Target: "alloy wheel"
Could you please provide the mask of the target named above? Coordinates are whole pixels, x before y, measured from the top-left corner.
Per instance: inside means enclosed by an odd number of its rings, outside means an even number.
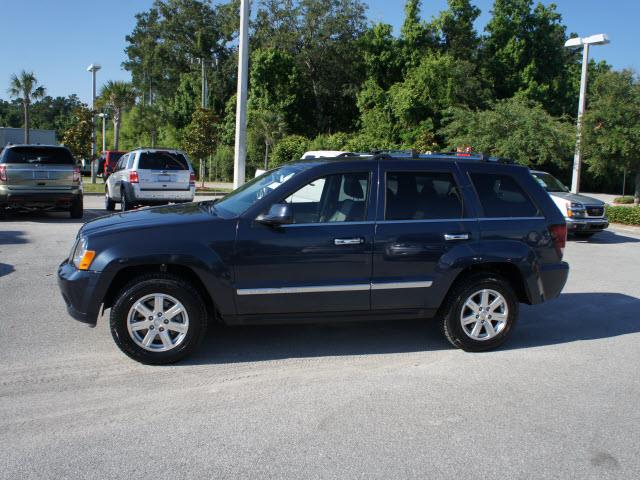
[[[127,328],[130,336],[136,344],[147,351],[160,352],[172,350],[183,342],[187,334],[189,326],[189,318],[186,309],[180,301],[169,295],[158,293],[154,293],[145,296],[136,301],[130,309],[127,318]]]

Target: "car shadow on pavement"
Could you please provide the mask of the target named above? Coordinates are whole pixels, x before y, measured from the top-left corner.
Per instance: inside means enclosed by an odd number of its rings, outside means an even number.
[[[82,224],[109,213],[105,210],[99,209],[85,209],[82,219],[72,219],[67,212],[48,212],[44,211],[22,212],[12,212],[6,216],[6,220],[11,221],[25,221],[37,223],[57,223]]]
[[[640,242],[639,238],[632,237],[624,235],[611,231],[606,230],[601,232],[600,232],[589,238],[572,237],[571,240],[580,243],[605,244],[615,244],[632,243],[636,243]]]
[[[440,332],[436,322],[427,322],[420,320],[399,320],[393,321],[350,322],[325,324],[285,325],[228,327],[217,327],[211,328],[198,351],[180,364],[184,365],[236,363],[312,357],[369,355],[441,350],[451,348]]]
[[[25,244],[30,242],[25,236],[25,231],[11,231],[13,230],[4,231],[0,230],[0,245]]]
[[[184,365],[237,363],[313,357],[389,354],[452,349],[441,333],[436,321],[412,320],[399,320],[321,324],[231,327],[212,327],[197,353],[180,363]],[[500,350],[510,350],[614,337],[640,332],[640,299],[618,293],[567,293],[545,304],[534,306],[522,305],[519,322],[512,336]]]
[[[519,323],[516,327],[513,337],[505,344],[504,349],[514,349],[558,344],[578,341],[602,339],[640,332],[640,299],[619,293],[567,293],[554,300],[537,306],[522,305]]]
[[[0,263],[0,278],[4,276],[8,275],[14,272],[15,270],[14,266],[12,265],[7,264],[3,263]]]

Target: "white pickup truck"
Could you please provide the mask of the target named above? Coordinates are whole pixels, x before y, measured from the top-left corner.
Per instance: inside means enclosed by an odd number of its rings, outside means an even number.
[[[531,171],[532,176],[543,186],[565,217],[567,223],[568,231],[578,237],[588,237],[607,228],[609,224],[608,220],[605,215],[605,203],[597,199],[579,194],[572,194],[565,185],[549,173],[541,171]]]

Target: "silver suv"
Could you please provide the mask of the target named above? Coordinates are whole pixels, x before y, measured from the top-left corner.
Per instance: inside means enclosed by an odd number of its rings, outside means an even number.
[[[71,152],[63,146],[47,145],[28,145],[7,145],[0,154],[0,214],[7,210],[27,210],[68,211],[72,218],[83,218],[83,193],[80,170]]]
[[[114,211],[116,203],[120,203],[122,212],[139,206],[189,202],[193,201],[195,194],[195,175],[190,161],[184,152],[177,150],[144,148],[131,151],[121,157],[105,184],[105,208],[110,211]]]

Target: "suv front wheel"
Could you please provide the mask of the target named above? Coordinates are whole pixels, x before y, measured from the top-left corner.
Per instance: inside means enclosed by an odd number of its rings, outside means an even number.
[[[200,295],[190,284],[179,277],[166,274],[153,274],[139,277],[128,284],[119,294],[111,310],[110,325],[112,335],[119,348],[131,358],[145,364],[167,364],[177,362],[190,354],[198,347],[204,336],[207,322],[206,309]]]
[[[466,351],[478,351],[489,350],[497,347],[507,340],[517,320],[519,303],[514,291],[506,280],[499,276],[487,273],[469,276],[458,283],[449,295],[441,317],[441,326],[444,334],[451,344]]]

